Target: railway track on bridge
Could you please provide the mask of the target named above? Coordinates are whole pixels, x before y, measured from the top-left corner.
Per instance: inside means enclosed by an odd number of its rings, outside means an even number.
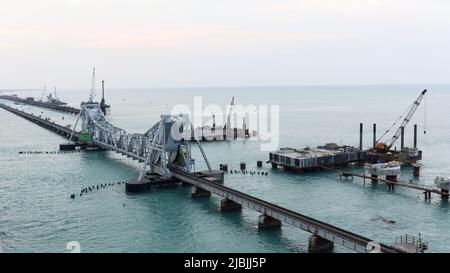
[[[192,173],[187,173],[179,169],[177,166],[169,165],[168,167],[171,171],[174,177],[180,180],[202,188],[207,191],[220,196],[274,218],[285,223],[299,228],[303,230],[331,241],[339,245],[352,249],[357,252],[365,253],[372,251],[366,247],[373,242],[373,240],[323,222],[317,220],[307,216],[282,207],[228,187],[212,182],[205,178],[199,177]],[[380,243],[374,243],[380,247],[380,251],[384,253],[394,253],[403,252],[402,250]]]
[[[67,127],[57,124],[49,120],[44,119],[40,117],[14,108],[6,105],[2,103],[0,103],[0,108],[2,108],[27,120],[28,120],[38,125],[54,132],[66,138],[68,138],[72,133],[73,131],[73,138],[74,140],[78,140],[79,136],[79,134],[71,129]]]

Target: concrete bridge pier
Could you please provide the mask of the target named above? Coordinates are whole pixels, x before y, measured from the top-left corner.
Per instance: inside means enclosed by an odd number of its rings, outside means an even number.
[[[396,181],[397,183],[397,176],[395,175],[387,175],[386,178],[386,180],[393,182],[395,182],[393,183],[388,183],[388,187],[389,191],[392,191],[392,193],[395,189],[395,184],[394,184]]]
[[[197,198],[198,197],[207,197],[211,196],[211,192],[205,190],[200,187],[196,186],[193,186],[192,189],[191,193],[191,197]]]
[[[441,192],[445,194],[442,194],[441,196],[442,198],[447,199],[449,198],[449,190],[445,189],[441,189]],[[431,199],[431,192],[429,196]]]
[[[371,181],[374,185],[375,184],[378,182],[378,175],[372,174],[371,177]]]
[[[330,241],[316,235],[312,235],[309,237],[308,244],[308,252],[311,253],[325,253],[330,252],[332,251],[334,247],[334,243]]]
[[[258,219],[258,228],[262,229],[275,228],[281,227],[281,221],[278,220],[265,214],[261,214]]]
[[[415,177],[419,177],[420,175],[420,166],[418,165],[413,165],[413,176]]]
[[[220,210],[223,211],[241,211],[242,209],[242,205],[235,202],[227,198],[225,198],[220,200]]]

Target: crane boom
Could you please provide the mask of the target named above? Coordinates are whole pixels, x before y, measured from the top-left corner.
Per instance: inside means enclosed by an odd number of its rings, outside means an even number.
[[[46,90],[46,86],[44,86],[41,94],[40,102],[43,102],[43,100]]]
[[[402,122],[391,139],[386,145],[386,150],[388,150],[393,146],[400,136],[402,128],[405,128],[408,123],[411,119],[421,102],[427,91],[426,89],[421,92],[421,93],[409,108],[408,107],[407,113]]]
[[[231,114],[233,110],[234,106],[234,97],[233,95],[230,105],[229,112],[227,116],[227,121],[226,123],[227,129],[230,128],[231,128]]]

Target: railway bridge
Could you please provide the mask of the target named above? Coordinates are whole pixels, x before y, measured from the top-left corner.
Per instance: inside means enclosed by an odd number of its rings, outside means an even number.
[[[335,243],[358,253],[377,252],[389,253],[408,252],[421,252],[425,249],[426,244],[416,240],[413,244],[403,241],[394,245],[381,244],[365,237],[269,202],[223,185],[223,173],[212,169],[200,142],[195,136],[192,124],[186,115],[162,115],[160,121],[142,134],[130,134],[108,122],[100,109],[100,104],[92,101],[83,104],[76,123],[73,129],[66,128],[45,120],[40,117],[25,113],[0,103],[0,107],[46,128],[68,137],[70,141],[77,141],[67,145],[81,145],[114,151],[143,163],[142,169],[138,178],[130,180],[126,184],[129,190],[137,191],[148,189],[152,186],[168,183],[186,183],[192,185],[192,197],[198,197],[216,195],[222,198],[220,205],[221,211],[239,211],[244,207],[249,208],[261,213],[258,220],[258,228],[269,228],[280,227],[282,223],[298,228],[311,234],[309,241],[309,252],[331,251]],[[193,160],[191,156],[191,141],[185,141],[186,134],[192,134],[206,164],[208,170],[201,172],[192,172]],[[81,130],[76,132],[76,127],[81,119]]]

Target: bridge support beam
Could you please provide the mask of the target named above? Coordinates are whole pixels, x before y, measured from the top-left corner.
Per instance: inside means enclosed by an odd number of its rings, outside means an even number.
[[[308,252],[311,253],[323,253],[330,252],[332,251],[334,247],[334,243],[330,241],[316,235],[312,235],[309,237],[308,248]]]
[[[211,192],[205,190],[200,187],[196,186],[193,186],[192,189],[191,193],[191,197],[197,198],[198,197],[207,197],[211,196]]]
[[[275,228],[281,227],[281,221],[278,220],[265,214],[261,214],[258,219],[258,228],[262,229]]]
[[[242,205],[235,202],[227,198],[225,198],[220,200],[220,210],[223,211],[241,211],[242,209]]]

